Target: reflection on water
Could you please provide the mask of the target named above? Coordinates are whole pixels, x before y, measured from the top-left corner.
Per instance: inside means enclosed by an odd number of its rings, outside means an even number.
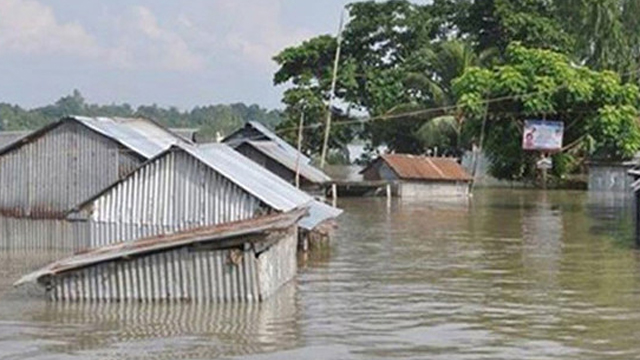
[[[482,190],[470,202],[412,203],[394,201],[389,208],[385,199],[344,199],[339,203],[345,210],[332,249],[300,259],[301,270],[296,282],[289,285],[271,301],[263,304],[215,306],[190,304],[166,305],[130,304],[50,304],[38,299],[26,301],[25,293],[11,289],[8,285],[26,270],[45,262],[46,256],[26,255],[24,261],[7,255],[0,258],[0,358],[144,358],[351,359],[427,358],[437,359],[640,359],[640,255],[631,246],[631,205],[629,198],[577,192]]]
[[[109,303],[64,303],[32,302],[22,314],[14,314],[15,320],[0,321],[0,356],[23,357],[25,349],[15,347],[16,338],[26,348],[35,348],[28,352],[29,357],[44,357],[51,353],[92,357],[99,356],[122,359],[133,358],[173,359],[180,358],[216,358],[227,356],[269,352],[291,348],[298,345],[300,339],[295,284],[291,283],[284,286],[277,295],[260,304],[205,304],[185,303],[181,304]]]

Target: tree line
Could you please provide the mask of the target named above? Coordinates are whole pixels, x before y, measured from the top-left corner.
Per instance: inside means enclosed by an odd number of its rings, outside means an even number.
[[[304,149],[314,155],[321,151],[323,129],[327,111],[332,111],[335,126],[331,128],[330,147],[337,153],[355,138],[366,141],[372,149],[384,144],[393,152],[420,154],[437,147],[441,152],[458,156],[475,146],[481,146],[491,161],[490,171],[499,178],[514,180],[534,179],[537,175],[535,164],[540,154],[523,151],[521,145],[524,120],[543,119],[565,122],[564,150],[553,155],[554,165],[553,173],[558,179],[584,170],[585,159],[602,159],[617,161],[631,158],[640,148],[640,131],[638,123],[640,64],[640,0],[435,0],[428,4],[416,4],[402,0],[382,1],[355,2],[347,6],[348,16],[343,30],[334,106],[328,109],[334,57],[338,43],[335,35],[319,35],[281,51],[273,58],[279,67],[274,76],[274,85],[288,85],[283,95],[284,119],[279,128],[291,141],[297,136],[295,129],[303,112],[306,124]]]
[[[0,130],[6,131],[15,130],[29,130],[36,129],[69,115],[113,117],[142,117],[152,119],[168,127],[175,128],[196,128],[200,130],[198,134],[200,139],[208,140],[215,139],[216,134],[227,135],[244,125],[245,121],[254,120],[273,128],[281,122],[281,113],[276,110],[267,110],[257,105],[248,105],[241,103],[226,105],[217,105],[199,106],[187,111],[182,111],[175,107],[161,107],[157,105],[142,105],[135,108],[127,103],[106,105],[90,104],[86,102],[80,91],[74,90],[72,94],[62,97],[53,104],[31,109],[24,109],[19,106],[0,102]]]

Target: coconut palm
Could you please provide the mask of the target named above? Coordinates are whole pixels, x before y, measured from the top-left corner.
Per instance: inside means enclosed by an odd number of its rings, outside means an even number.
[[[469,67],[487,65],[494,57],[497,52],[493,50],[486,50],[479,54],[476,53],[471,45],[461,40],[449,40],[421,49],[409,62],[410,72],[406,79],[406,83],[416,101],[411,105],[415,108],[439,108],[443,110],[428,113],[424,123],[415,134],[423,143],[425,147],[438,147],[459,154],[460,150],[467,145],[468,141],[463,141],[463,124],[464,118],[461,113],[453,107],[458,102],[452,90],[452,83],[454,79],[462,75]]]

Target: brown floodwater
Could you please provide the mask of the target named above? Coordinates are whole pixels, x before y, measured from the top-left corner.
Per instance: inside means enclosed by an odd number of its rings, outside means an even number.
[[[640,359],[640,252],[633,247],[630,199],[582,192],[515,190],[480,190],[469,202],[437,203],[392,202],[389,208],[385,199],[341,199],[339,205],[345,209],[331,249],[300,260],[299,276],[270,300],[258,305],[146,304],[58,304],[46,302],[31,288],[13,289],[10,284],[23,274],[62,255],[53,253],[0,253],[0,359],[394,359]]]

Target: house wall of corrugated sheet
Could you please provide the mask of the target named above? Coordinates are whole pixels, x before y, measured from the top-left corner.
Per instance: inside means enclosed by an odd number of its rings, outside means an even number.
[[[124,181],[111,189],[89,206],[91,210],[91,246],[102,246],[108,244],[199,227],[249,219],[266,213],[270,210],[258,199],[200,162],[196,159],[180,151],[174,151],[146,166]]]
[[[14,252],[26,252],[44,250],[66,251],[70,253],[74,252],[78,250],[85,249],[89,246],[89,224],[80,222],[72,222],[64,220],[52,219],[41,219],[17,218],[0,216],[0,250]]]
[[[455,182],[421,181],[403,181],[400,185],[400,197],[404,199],[413,200],[425,200],[436,199],[451,197],[467,198],[469,194],[470,184],[467,182]]]
[[[136,168],[142,162],[138,157],[124,149],[116,143],[74,122],[66,122],[21,147],[0,156],[0,212],[10,216],[27,216],[41,218],[51,218],[56,217],[105,188]]]
[[[284,238],[278,242],[267,251],[259,255],[257,260],[258,264],[258,271],[261,283],[261,296],[268,297],[272,295],[279,288],[294,277],[297,271],[297,249],[298,239],[297,232],[293,231],[289,231],[285,234],[274,234],[270,236],[280,236]]]
[[[264,300],[283,284],[295,276],[295,258],[297,231],[293,228],[282,235],[278,242],[257,256],[253,247],[246,243],[243,249],[223,249],[217,250],[189,248],[183,248],[151,254],[129,260],[122,260],[99,264],[86,268],[73,271],[51,278],[47,291],[50,299],[54,301],[96,301],[100,302],[123,301],[149,302],[162,301],[227,302],[254,302]]]

